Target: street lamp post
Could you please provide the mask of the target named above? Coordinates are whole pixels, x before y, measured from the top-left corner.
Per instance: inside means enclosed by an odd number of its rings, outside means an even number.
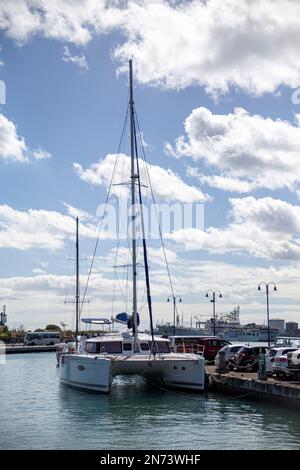
[[[268,345],[269,347],[271,342],[270,333],[270,327],[269,308],[269,286],[272,285],[273,285],[273,290],[276,291],[277,291],[277,287],[275,283],[273,282],[265,283],[267,282],[260,282],[258,286],[258,290],[260,291],[261,290],[261,286],[265,286],[266,290],[266,299],[267,315],[267,319],[268,337]]]
[[[181,297],[177,295],[171,295],[167,298],[167,302],[171,302],[170,301],[171,298],[173,301],[173,334],[175,337],[176,331],[176,301],[179,301],[181,304],[182,300]]]
[[[211,293],[212,294],[212,298],[210,301],[212,302],[213,306],[213,331],[214,337],[216,334],[216,313],[215,308],[216,298],[216,294],[219,294],[219,298],[222,298],[222,295],[220,291],[218,290],[214,291],[210,290],[208,290],[206,294],[206,297],[209,298],[209,294]]]

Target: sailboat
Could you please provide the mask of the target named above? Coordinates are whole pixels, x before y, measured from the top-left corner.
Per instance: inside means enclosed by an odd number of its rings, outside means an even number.
[[[66,346],[60,357],[60,379],[63,384],[86,390],[109,393],[114,377],[121,375],[140,375],[148,381],[166,387],[194,391],[203,391],[205,386],[205,360],[203,356],[198,354],[175,353],[171,351],[169,339],[154,335],[147,247],[145,234],[142,235],[146,290],[150,324],[150,334],[140,333],[138,329],[139,325],[139,317],[137,301],[137,266],[136,221],[135,206],[137,197],[141,200],[141,187],[138,164],[136,157],[136,144],[135,106],[133,96],[133,85],[132,63],[130,59],[129,64],[129,84],[130,88],[129,101],[130,120],[131,164],[130,184],[131,192],[132,224],[131,250],[132,260],[132,315],[124,318],[124,313],[121,320],[127,323],[128,329],[125,333],[112,333],[88,339],[86,336],[82,336],[74,351]],[[76,278],[77,282],[76,291],[76,343],[78,335],[79,310],[80,302],[78,285],[79,281],[79,253],[78,224],[77,220],[76,233]],[[97,319],[91,319],[90,323],[97,323]]]

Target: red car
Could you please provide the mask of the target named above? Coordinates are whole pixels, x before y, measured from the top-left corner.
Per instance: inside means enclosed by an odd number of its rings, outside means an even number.
[[[266,354],[268,347],[256,346],[254,347],[244,347],[239,350],[234,357],[232,362],[231,369],[235,368],[242,371],[258,371],[259,367],[259,354]]]
[[[197,353],[204,353],[204,356],[207,361],[213,361],[218,351],[225,346],[231,344],[230,342],[223,339],[217,336],[172,336],[168,338],[171,340],[171,346],[174,352]]]

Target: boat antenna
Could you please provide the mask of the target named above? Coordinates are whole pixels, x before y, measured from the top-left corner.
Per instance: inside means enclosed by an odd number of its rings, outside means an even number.
[[[134,345],[134,349],[135,351],[137,340],[138,334],[137,329],[138,325],[137,314],[137,258],[136,235],[136,227],[135,186],[135,180],[138,179],[138,175],[135,172],[135,150],[134,127],[134,122],[135,118],[134,113],[133,86],[132,59],[129,59],[129,75],[130,97],[129,103],[130,111],[130,138],[131,160],[131,210],[132,224],[131,222],[132,232],[131,234],[132,238],[132,263],[133,305],[133,323]]]

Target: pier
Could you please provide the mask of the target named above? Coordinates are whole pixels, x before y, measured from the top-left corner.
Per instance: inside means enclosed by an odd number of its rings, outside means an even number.
[[[209,386],[211,390],[229,394],[245,396],[251,396],[273,402],[278,402],[287,405],[300,408],[300,382],[296,381],[280,380],[271,376],[266,380],[260,380],[257,373],[241,372],[231,371],[224,373],[215,372],[215,366],[207,366],[206,370],[209,377]]]
[[[29,346],[19,345],[13,344],[15,345],[11,345],[7,344],[5,348],[5,353],[8,354],[29,353],[51,352],[53,352],[57,350],[58,346],[57,344],[55,345],[45,345]]]

